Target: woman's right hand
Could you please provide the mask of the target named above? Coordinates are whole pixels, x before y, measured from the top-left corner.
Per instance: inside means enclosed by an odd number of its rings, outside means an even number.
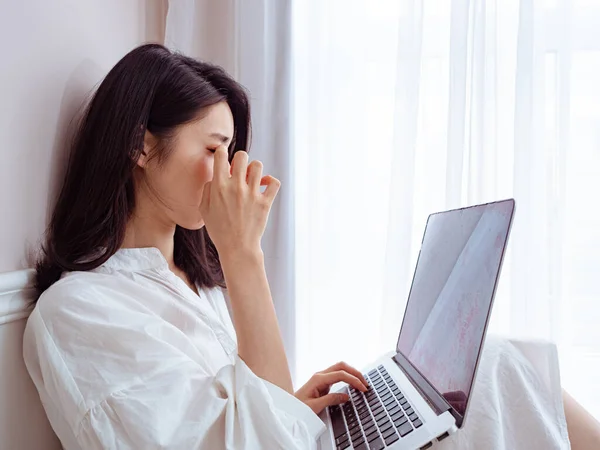
[[[308,406],[318,415],[325,407],[346,403],[349,399],[348,394],[340,392],[330,393],[331,386],[339,382],[344,382],[348,384],[361,392],[366,393],[370,388],[369,384],[360,371],[344,362],[340,362],[319,373],[317,373],[303,386],[297,391],[294,395]]]
[[[269,213],[280,186],[280,181],[270,176],[262,176],[262,164],[258,161],[253,161],[248,165],[248,154],[243,151],[236,152],[230,168],[226,146],[221,146],[215,150],[213,176],[212,182],[205,183],[200,209],[207,230],[221,257],[228,255],[232,252],[260,252],[260,241],[265,229]],[[261,193],[261,186],[266,186],[265,192]]]

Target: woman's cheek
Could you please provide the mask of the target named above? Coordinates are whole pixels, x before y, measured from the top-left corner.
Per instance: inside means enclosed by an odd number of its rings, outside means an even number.
[[[199,170],[201,183],[203,184],[207,182],[212,181],[213,175],[213,157],[207,158],[203,158],[200,164]]]

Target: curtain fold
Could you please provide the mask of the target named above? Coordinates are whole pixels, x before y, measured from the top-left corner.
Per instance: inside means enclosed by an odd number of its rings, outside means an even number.
[[[600,265],[600,214],[593,205],[600,188],[600,108],[598,83],[592,80],[600,74],[600,0],[534,0],[409,0],[370,2],[366,0],[308,0],[294,3],[293,24],[294,90],[294,116],[296,191],[297,354],[300,380],[339,357],[360,366],[379,353],[394,350],[427,214],[435,211],[515,196],[518,210],[492,317],[491,332],[529,338],[553,339],[560,345],[564,384],[587,407],[600,417],[600,388],[594,375],[600,372],[600,334],[595,324],[600,318],[600,290],[595,282]]]

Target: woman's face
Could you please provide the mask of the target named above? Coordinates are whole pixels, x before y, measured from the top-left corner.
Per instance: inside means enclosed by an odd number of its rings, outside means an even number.
[[[144,209],[150,209],[149,213],[158,215],[158,219],[168,226],[175,224],[187,229],[200,229],[204,223],[199,211],[204,185],[213,178],[213,152],[220,145],[228,145],[233,135],[234,129],[232,113],[227,103],[223,101],[207,108],[201,119],[179,127],[171,143],[171,151],[165,160],[159,164],[159,158],[147,158],[143,154],[137,164],[143,168],[145,181],[137,184],[136,205],[145,205]],[[156,141],[154,137],[147,132],[145,142],[145,154],[149,154]],[[141,213],[136,208],[135,215]],[[146,198],[140,200],[140,195]]]

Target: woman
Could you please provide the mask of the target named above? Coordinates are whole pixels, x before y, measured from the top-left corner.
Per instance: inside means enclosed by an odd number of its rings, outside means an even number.
[[[50,421],[65,449],[221,449],[302,449],[312,447],[324,426],[315,413],[347,400],[346,395],[329,393],[330,385],[341,381],[365,392],[367,383],[359,371],[342,362],[315,375],[304,387],[294,393],[265,272],[260,242],[280,182],[263,174],[260,162],[248,162],[247,149],[250,127],[249,103],[243,89],[220,68],[172,53],[160,45],[145,45],[130,52],[112,69],[98,89],[83,118],[73,146],[67,174],[50,223],[43,257],[37,265],[37,287],[41,294],[25,331],[24,358]],[[227,286],[234,321],[230,320],[221,288]]]

